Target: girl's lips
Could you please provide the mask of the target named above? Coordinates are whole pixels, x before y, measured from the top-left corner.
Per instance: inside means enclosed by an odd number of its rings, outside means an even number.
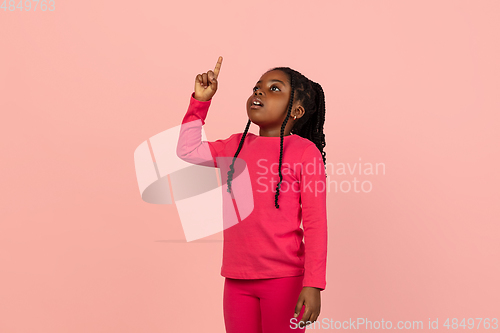
[[[251,99],[251,103],[252,105],[256,102],[260,103],[262,107],[263,105],[263,104],[261,100],[261,99],[256,96]]]
[[[252,104],[251,104],[250,108],[252,109],[256,109],[264,107],[263,106]]]

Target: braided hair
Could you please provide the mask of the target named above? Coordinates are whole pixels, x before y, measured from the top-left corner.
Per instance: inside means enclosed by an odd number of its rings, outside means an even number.
[[[280,134],[279,182],[276,187],[275,202],[275,207],[279,209],[278,200],[281,184],[283,179],[281,171],[282,163],[284,130],[290,116],[294,98],[302,105],[305,110],[304,114],[295,124],[290,132],[305,138],[313,142],[322,154],[323,161],[326,169],[326,153],[322,149],[326,146],[325,135],[323,131],[326,110],[325,105],[325,98],[323,90],[320,84],[312,81],[300,73],[288,67],[276,67],[267,71],[279,70],[283,72],[287,75],[291,88],[291,94],[287,114],[282,124]],[[243,145],[247,133],[251,123],[249,119],[240,141],[239,146],[234,156],[232,163],[228,172],[228,192],[231,193],[231,184],[234,172],[234,163]]]

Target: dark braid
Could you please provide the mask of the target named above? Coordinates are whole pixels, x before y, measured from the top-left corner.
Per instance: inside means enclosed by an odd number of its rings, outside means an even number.
[[[239,146],[236,153],[230,166],[230,170],[228,172],[228,182],[227,180],[228,187],[227,191],[231,194],[231,184],[235,170],[234,169],[234,163],[242,147],[247,133],[251,123],[251,120],[249,119],[246,126],[245,130],[240,141]]]
[[[289,105],[286,117],[282,124],[280,134],[280,147],[279,172],[280,182],[277,184],[275,198],[275,207],[279,209],[278,199],[282,177],[281,171],[283,151],[284,130],[290,116],[294,98],[302,105],[305,110],[304,114],[295,124],[291,130],[291,134],[295,134],[305,138],[313,142],[322,154],[323,161],[326,171],[326,152],[322,149],[326,146],[325,135],[323,131],[326,111],[324,93],[321,85],[310,80],[300,73],[288,67],[276,67],[269,70],[268,72],[275,70],[280,70],[288,76],[291,87],[291,93]],[[237,151],[234,157],[228,173],[228,192],[231,192],[231,183],[234,172],[234,163],[241,149],[251,122],[249,119],[242,137]],[[327,176],[325,171],[325,178]]]
[[[275,208],[279,208],[278,202],[278,198],[280,189],[280,186],[282,182],[282,172],[281,174],[282,160],[283,150],[284,130],[290,116],[293,103],[294,93],[294,86],[293,77],[290,77],[291,93],[289,105],[286,117],[282,124],[280,132],[280,149],[279,168],[279,172],[280,182],[277,184],[275,198]]]

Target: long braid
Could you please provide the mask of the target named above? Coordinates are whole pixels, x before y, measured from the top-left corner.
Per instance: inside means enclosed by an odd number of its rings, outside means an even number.
[[[304,115],[298,119],[291,131],[292,134],[296,134],[313,142],[321,153],[326,171],[326,152],[323,150],[326,145],[324,130],[324,126],[326,110],[324,93],[320,84],[310,80],[300,73],[288,67],[276,67],[267,71],[280,70],[288,76],[291,87],[291,93],[287,115],[281,127],[280,136],[280,145],[279,172],[280,182],[277,184],[275,198],[275,207],[279,209],[278,200],[281,184],[283,179],[281,171],[283,152],[284,130],[290,116],[295,94],[297,95],[295,99],[302,105],[305,110]],[[251,122],[249,119],[230,167],[231,171],[228,171],[228,192],[231,192],[231,184],[234,172],[234,164],[243,144]],[[327,176],[325,171],[325,178]]]
[[[275,208],[279,208],[278,202],[278,198],[280,191],[280,186],[282,182],[283,177],[282,176],[281,170],[282,164],[283,148],[284,134],[284,130],[290,116],[293,103],[294,93],[294,85],[293,78],[290,78],[291,91],[290,102],[289,100],[289,105],[286,117],[282,124],[280,134],[280,147],[279,168],[279,174],[280,180],[276,187],[275,202]]]
[[[231,193],[231,185],[233,177],[234,172],[235,172],[234,168],[234,164],[236,159],[239,154],[244,142],[247,133],[251,123],[251,120],[249,119],[246,126],[245,130],[240,141],[238,149],[233,158],[233,160],[230,166],[230,170],[228,172],[228,178],[227,183],[228,187],[227,192]]]
[[[313,142],[321,153],[326,171],[326,152],[323,151],[326,144],[324,130],[324,126],[326,110],[325,103],[325,98],[323,90],[320,84],[310,80],[298,72],[288,67],[276,67],[269,70],[281,70],[294,80],[294,90],[296,94],[295,100],[301,104],[305,110],[304,115],[298,119],[291,131],[291,133],[301,136]]]
[[[326,152],[322,150],[326,146],[325,135],[323,131],[325,119],[325,99],[323,90],[320,84],[314,82],[314,86],[315,86],[318,93],[317,96],[317,104],[320,111],[317,115],[317,119],[316,128],[317,129],[316,136],[317,140],[314,141],[316,145],[321,153],[325,164],[326,169]],[[326,171],[324,176],[327,177]]]

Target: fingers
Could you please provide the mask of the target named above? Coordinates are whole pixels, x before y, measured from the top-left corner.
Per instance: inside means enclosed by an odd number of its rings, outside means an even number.
[[[219,56],[217,63],[214,70],[215,78],[217,79],[219,74],[223,58],[221,57],[223,56]]]
[[[211,83],[216,83],[217,80],[216,79],[215,73],[213,71],[209,70],[207,73],[208,75],[208,79],[209,79]]]
[[[303,324],[306,324],[302,322],[303,318],[306,318],[307,311],[305,311],[300,319],[298,317],[302,309],[304,303],[304,299],[303,297],[299,297],[299,299],[295,307],[294,317],[298,319],[298,323],[299,327],[304,327],[305,325]],[[307,308],[305,309],[307,310]]]
[[[299,322],[298,323],[299,327],[303,327],[317,321],[320,312],[306,305],[305,310],[301,318],[298,318]],[[302,306],[298,307],[298,304],[295,309],[295,314],[299,314]]]
[[[198,74],[196,78],[196,83],[201,85],[202,87],[206,88],[207,84],[206,86],[206,73],[202,74]],[[204,81],[204,77],[205,75],[205,79]]]
[[[294,316],[296,319],[298,315],[299,315],[303,305],[303,300],[299,299],[299,300],[296,304],[294,312]],[[300,318],[299,319],[300,321]]]
[[[200,84],[201,86],[203,83],[203,78],[201,74],[198,74],[196,77],[196,83]]]
[[[306,305],[306,310],[301,318],[299,323],[299,327],[303,327],[304,325],[308,325],[315,322],[318,318],[319,316],[319,312],[316,312],[307,308],[307,306]]]
[[[294,314],[294,318],[297,318],[299,315],[303,307],[305,299],[304,298],[302,294],[300,294],[297,302],[295,307]],[[299,318],[298,318],[299,320],[301,319]]]
[[[210,70],[205,73],[199,74],[197,75],[196,79],[196,83],[201,85],[202,87],[206,88],[211,85],[213,89],[217,87],[217,80],[220,70],[223,58],[220,55],[219,57],[215,67],[214,71]]]
[[[312,313],[310,309],[307,308],[307,305],[305,310],[302,316],[302,318],[300,318],[299,327],[304,327],[306,325],[307,321],[311,321],[312,323],[311,317]]]

